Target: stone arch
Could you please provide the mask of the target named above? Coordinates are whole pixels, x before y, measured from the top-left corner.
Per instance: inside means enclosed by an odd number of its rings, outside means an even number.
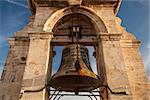
[[[108,33],[108,31],[104,23],[100,17],[91,9],[87,7],[83,6],[81,6],[77,8],[70,7],[66,7],[59,10],[52,14],[47,20],[44,26],[43,31],[53,33],[54,28],[56,27],[58,22],[64,17],[68,15],[74,14],[75,13],[82,14],[88,17],[91,21],[94,26],[94,28],[96,31],[97,35],[101,33]],[[100,45],[101,45],[100,41],[98,46],[100,48],[95,48],[101,50],[102,52],[102,47],[99,46]],[[101,63],[102,62],[104,62],[103,58],[103,54],[100,54],[101,57]],[[104,72],[102,74],[106,73],[105,72],[105,70],[104,67],[102,71]],[[99,73],[101,69],[97,69],[97,70]],[[100,51],[96,50],[97,53]],[[95,58],[98,60],[100,60],[100,59]],[[103,77],[102,79],[105,80]],[[100,62],[100,61],[97,61],[99,62]],[[101,66],[103,66],[102,64]],[[104,75],[102,76],[104,77]]]
[[[44,26],[43,31],[48,32],[53,32],[53,29],[59,20],[63,17],[70,14],[76,13],[83,14],[90,18],[94,26],[97,33],[108,33],[107,29],[104,23],[100,17],[96,15],[96,14],[93,10],[89,8],[84,6],[81,6],[77,8],[69,7],[64,8],[57,11],[53,14],[51,16],[46,22]]]

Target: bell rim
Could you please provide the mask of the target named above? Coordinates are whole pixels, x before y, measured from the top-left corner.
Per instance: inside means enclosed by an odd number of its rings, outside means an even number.
[[[83,83],[85,84],[69,84],[70,83],[66,84],[63,84],[63,83],[65,82],[61,82],[62,83],[63,85],[58,85],[56,84],[60,83],[60,82],[58,82],[55,81],[54,83],[54,78],[51,79],[49,83],[49,84],[52,88],[57,89],[61,91],[72,92],[76,92],[76,89],[74,88],[70,89],[72,88],[68,89],[68,87],[72,86],[73,88],[73,86],[76,87],[82,87],[82,85],[85,85],[83,87],[85,88],[80,88],[78,91],[78,92],[91,91],[98,88],[99,87],[103,84],[103,81],[98,78],[96,79],[91,77],[85,76],[84,77],[84,78],[88,78],[87,77],[91,79],[92,79],[96,80],[94,81],[98,83],[96,84],[89,84],[91,85],[87,84]],[[75,75],[77,76],[72,75],[67,75],[68,78],[69,76],[71,79],[71,76],[75,77],[79,77],[78,78],[83,76]],[[58,80],[60,79],[58,78],[67,77],[65,76],[62,76],[55,78],[55,80]],[[64,88],[65,86],[69,86],[66,88]],[[62,86],[64,87],[59,87]]]

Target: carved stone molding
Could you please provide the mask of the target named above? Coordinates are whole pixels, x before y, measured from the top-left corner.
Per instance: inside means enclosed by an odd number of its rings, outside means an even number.
[[[39,39],[52,39],[53,37],[53,33],[51,32],[47,33],[29,33],[29,36],[30,40]]]
[[[141,41],[137,40],[120,40],[120,43],[121,47],[139,47],[141,43]]]
[[[14,45],[15,45],[15,38],[8,38],[8,42],[11,46]]]
[[[101,33],[103,34],[99,34],[98,38],[102,41],[119,41],[121,38],[121,34],[116,33],[118,34],[105,33]]]
[[[139,47],[141,43],[141,41],[137,40],[135,36],[131,33],[127,32],[125,28],[123,26],[122,29],[122,35],[120,41],[121,47]]]
[[[10,46],[14,46],[15,44],[15,46],[22,45],[28,45],[29,39],[28,37],[15,37],[11,38],[8,38],[8,43],[9,41]]]

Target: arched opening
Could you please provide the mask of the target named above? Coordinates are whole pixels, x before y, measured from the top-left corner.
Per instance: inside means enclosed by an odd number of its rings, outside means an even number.
[[[73,13],[75,14],[70,14],[63,17],[56,23],[52,31],[53,31],[54,35],[68,35],[69,37],[72,26],[73,27],[77,27],[81,28],[81,35],[90,36],[95,36],[96,34],[96,32],[92,23],[92,20],[86,16],[82,14],[78,13]]]
[[[66,10],[65,10],[60,17],[59,14],[56,14],[56,16],[54,12],[54,16],[52,14],[51,18],[49,18],[44,27],[44,30],[48,32],[53,32],[54,37],[51,41],[51,44],[54,48],[56,52],[56,54],[53,60],[52,70],[52,74],[54,74],[58,68],[59,66],[58,59],[61,60],[61,53],[60,53],[63,47],[59,47],[62,46],[64,46],[75,43],[86,46],[90,46],[89,49],[90,60],[94,62],[89,62],[92,64],[92,68],[94,71],[94,73],[97,69],[97,74],[100,75],[99,72],[98,66],[97,61],[98,60],[96,56],[95,57],[95,58],[91,56],[94,54],[94,53],[92,53],[97,51],[96,48],[101,48],[98,43],[99,39],[97,39],[97,35],[104,32],[105,33],[107,33],[107,30],[105,26],[99,17],[94,17],[94,13],[93,15],[89,12],[86,10],[80,9],[73,13],[72,11],[70,12]],[[76,33],[77,31],[78,35],[78,38],[76,35]],[[54,66],[57,67],[57,68],[54,68]],[[96,54],[99,52],[95,53],[95,55]],[[102,78],[104,76],[103,74]],[[101,60],[103,59],[102,57]],[[52,91],[51,93],[53,93]],[[95,18],[97,19],[94,19]]]
[[[88,8],[89,7],[81,6],[79,7],[68,7],[61,9],[57,11],[53,14],[52,14],[48,20],[46,22],[44,26],[43,31],[48,32],[53,32],[54,27],[54,25],[55,27],[59,20],[60,21],[64,16],[68,15],[73,14],[73,15],[79,13],[77,14],[81,14],[84,15],[90,19],[93,24],[93,27],[94,25],[96,32],[97,30],[97,34],[102,33],[108,33],[107,29],[101,18],[98,16],[97,15],[93,10]]]

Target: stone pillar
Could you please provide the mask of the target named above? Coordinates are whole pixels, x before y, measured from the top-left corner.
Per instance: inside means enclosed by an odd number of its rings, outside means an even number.
[[[30,40],[29,51],[28,55],[27,62],[25,69],[23,80],[23,84],[21,94],[20,100],[48,100],[48,95],[47,95],[45,86],[47,82],[47,79],[49,63],[50,59],[49,60],[50,51],[51,45],[50,47],[50,42],[52,38],[52,34],[46,33],[31,33],[33,34],[29,34]]]
[[[23,77],[24,70],[26,63],[26,59],[28,52],[29,41],[28,37],[16,37],[12,38],[9,38],[9,42],[10,46],[8,54],[4,68],[2,75],[2,77],[0,83],[0,100],[18,100],[19,98],[20,91],[21,89],[21,85]]]
[[[122,37],[120,43],[121,41],[121,47],[124,60],[127,70],[127,73],[130,85],[132,95],[133,99],[134,100],[149,100],[148,97],[147,95],[146,97],[146,92],[149,90],[145,90],[149,88],[147,87],[148,83],[148,80],[144,67],[143,61],[142,61],[139,49],[140,41],[137,40],[132,34],[125,31],[125,29],[123,29],[123,32]]]
[[[103,80],[104,78],[104,84],[109,86],[108,87],[112,90],[110,91],[107,87],[106,91],[108,92],[104,94],[104,96],[105,100],[131,100],[129,85],[128,80],[127,74],[124,61],[122,54],[121,48],[120,45],[120,36],[122,35],[118,34],[103,33],[98,37],[100,38],[98,43],[99,49],[99,59],[101,64],[102,65],[98,67],[104,67],[99,69],[104,69],[99,71],[103,71],[104,75]],[[117,93],[119,94],[114,94]]]
[[[104,62],[103,55],[102,46],[100,42],[99,43],[98,47],[95,48],[96,52],[96,56],[97,70],[98,76],[102,79],[103,83],[103,85],[106,85],[107,84],[106,77],[106,71],[104,66]],[[106,100],[107,100],[107,91],[104,87],[100,87],[100,91],[103,91],[101,92],[100,92],[102,99],[103,100],[103,99]]]

